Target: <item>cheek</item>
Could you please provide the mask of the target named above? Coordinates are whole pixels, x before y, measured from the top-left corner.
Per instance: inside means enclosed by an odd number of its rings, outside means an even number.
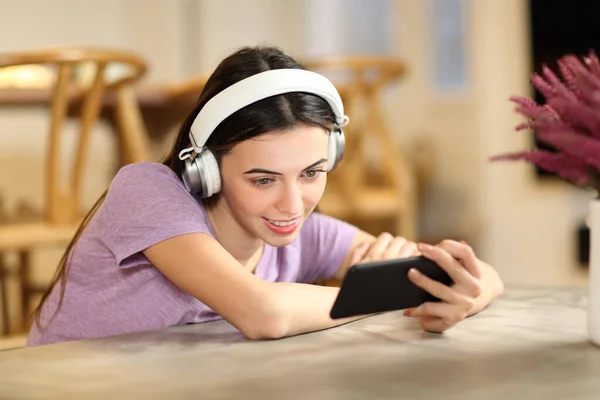
[[[326,176],[321,177],[319,180],[309,185],[307,185],[303,192],[303,198],[306,205],[310,206],[314,205],[319,202],[323,195],[326,185]]]
[[[243,181],[238,181],[223,189],[223,194],[226,198],[228,204],[235,209],[238,215],[253,214],[260,214],[264,209],[268,207],[269,201],[267,193],[261,193],[262,191]]]

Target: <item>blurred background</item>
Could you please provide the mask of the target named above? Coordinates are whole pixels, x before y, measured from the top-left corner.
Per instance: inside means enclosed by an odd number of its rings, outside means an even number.
[[[353,222],[376,234],[383,229],[417,240],[435,242],[445,238],[463,239],[473,246],[479,257],[494,265],[508,285],[583,285],[587,283],[585,218],[592,193],[570,186],[523,163],[490,164],[489,156],[533,147],[531,133],[513,131],[522,120],[508,100],[511,95],[535,96],[528,81],[531,72],[569,52],[585,54],[598,38],[585,16],[599,15],[592,2],[581,2],[567,10],[559,8],[559,1],[541,0],[111,0],[3,0],[0,16],[0,66],[17,62],[16,54],[37,54],[36,62],[25,67],[0,68],[0,247],[3,288],[3,334],[24,330],[23,317],[36,305],[36,294],[50,279],[66,245],[63,239],[75,232],[70,229],[106,189],[120,165],[142,160],[159,161],[165,156],[176,131],[200,93],[204,80],[222,58],[243,45],[276,45],[313,69],[330,76],[341,92],[351,121],[348,131],[348,150],[343,166],[334,172],[320,210]],[[65,177],[77,176],[78,184],[53,197],[48,188],[56,184],[49,172]],[[102,76],[114,81],[134,71],[125,83],[99,91],[98,65],[107,65]],[[63,96],[52,92],[61,70],[73,83]],[[63,69],[65,56],[85,59],[74,68]],[[72,50],[77,48],[111,50],[101,55]],[[67,99],[64,119],[60,115],[60,99]],[[77,150],[83,134],[86,152]]]

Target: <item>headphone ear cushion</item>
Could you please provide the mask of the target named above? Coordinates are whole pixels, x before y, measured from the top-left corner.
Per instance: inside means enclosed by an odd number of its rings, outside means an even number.
[[[200,158],[203,165],[203,169],[205,176],[206,187],[206,191],[202,192],[203,197],[209,197],[217,193],[221,190],[221,180],[219,168],[217,160],[213,153],[210,150],[206,149],[200,154]]]
[[[329,133],[328,156],[328,171],[331,171],[336,168],[343,158],[345,149],[345,139],[343,131],[340,129],[334,129]]]

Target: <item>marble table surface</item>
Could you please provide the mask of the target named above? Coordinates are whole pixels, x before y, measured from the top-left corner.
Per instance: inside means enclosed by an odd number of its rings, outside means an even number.
[[[487,309],[442,334],[424,333],[415,321],[397,312],[385,313],[332,329],[274,341],[248,341],[227,322],[220,321],[85,341],[58,344],[0,352],[0,398],[21,399],[51,398],[64,399],[70,398],[221,399],[379,399],[383,398],[432,399],[600,399],[600,349],[588,341],[586,330],[586,288],[519,288],[513,287]]]

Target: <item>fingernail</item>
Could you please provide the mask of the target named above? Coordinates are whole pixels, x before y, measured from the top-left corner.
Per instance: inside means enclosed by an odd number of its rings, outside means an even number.
[[[419,275],[419,271],[414,268],[410,268],[412,269],[409,269],[408,273],[413,276],[415,276],[415,277]]]
[[[463,240],[460,240],[458,241],[464,244],[468,245],[468,243],[467,242]]]
[[[416,313],[418,309],[418,307],[415,307],[405,310],[408,311],[405,315],[411,317],[413,317],[417,315]]]

